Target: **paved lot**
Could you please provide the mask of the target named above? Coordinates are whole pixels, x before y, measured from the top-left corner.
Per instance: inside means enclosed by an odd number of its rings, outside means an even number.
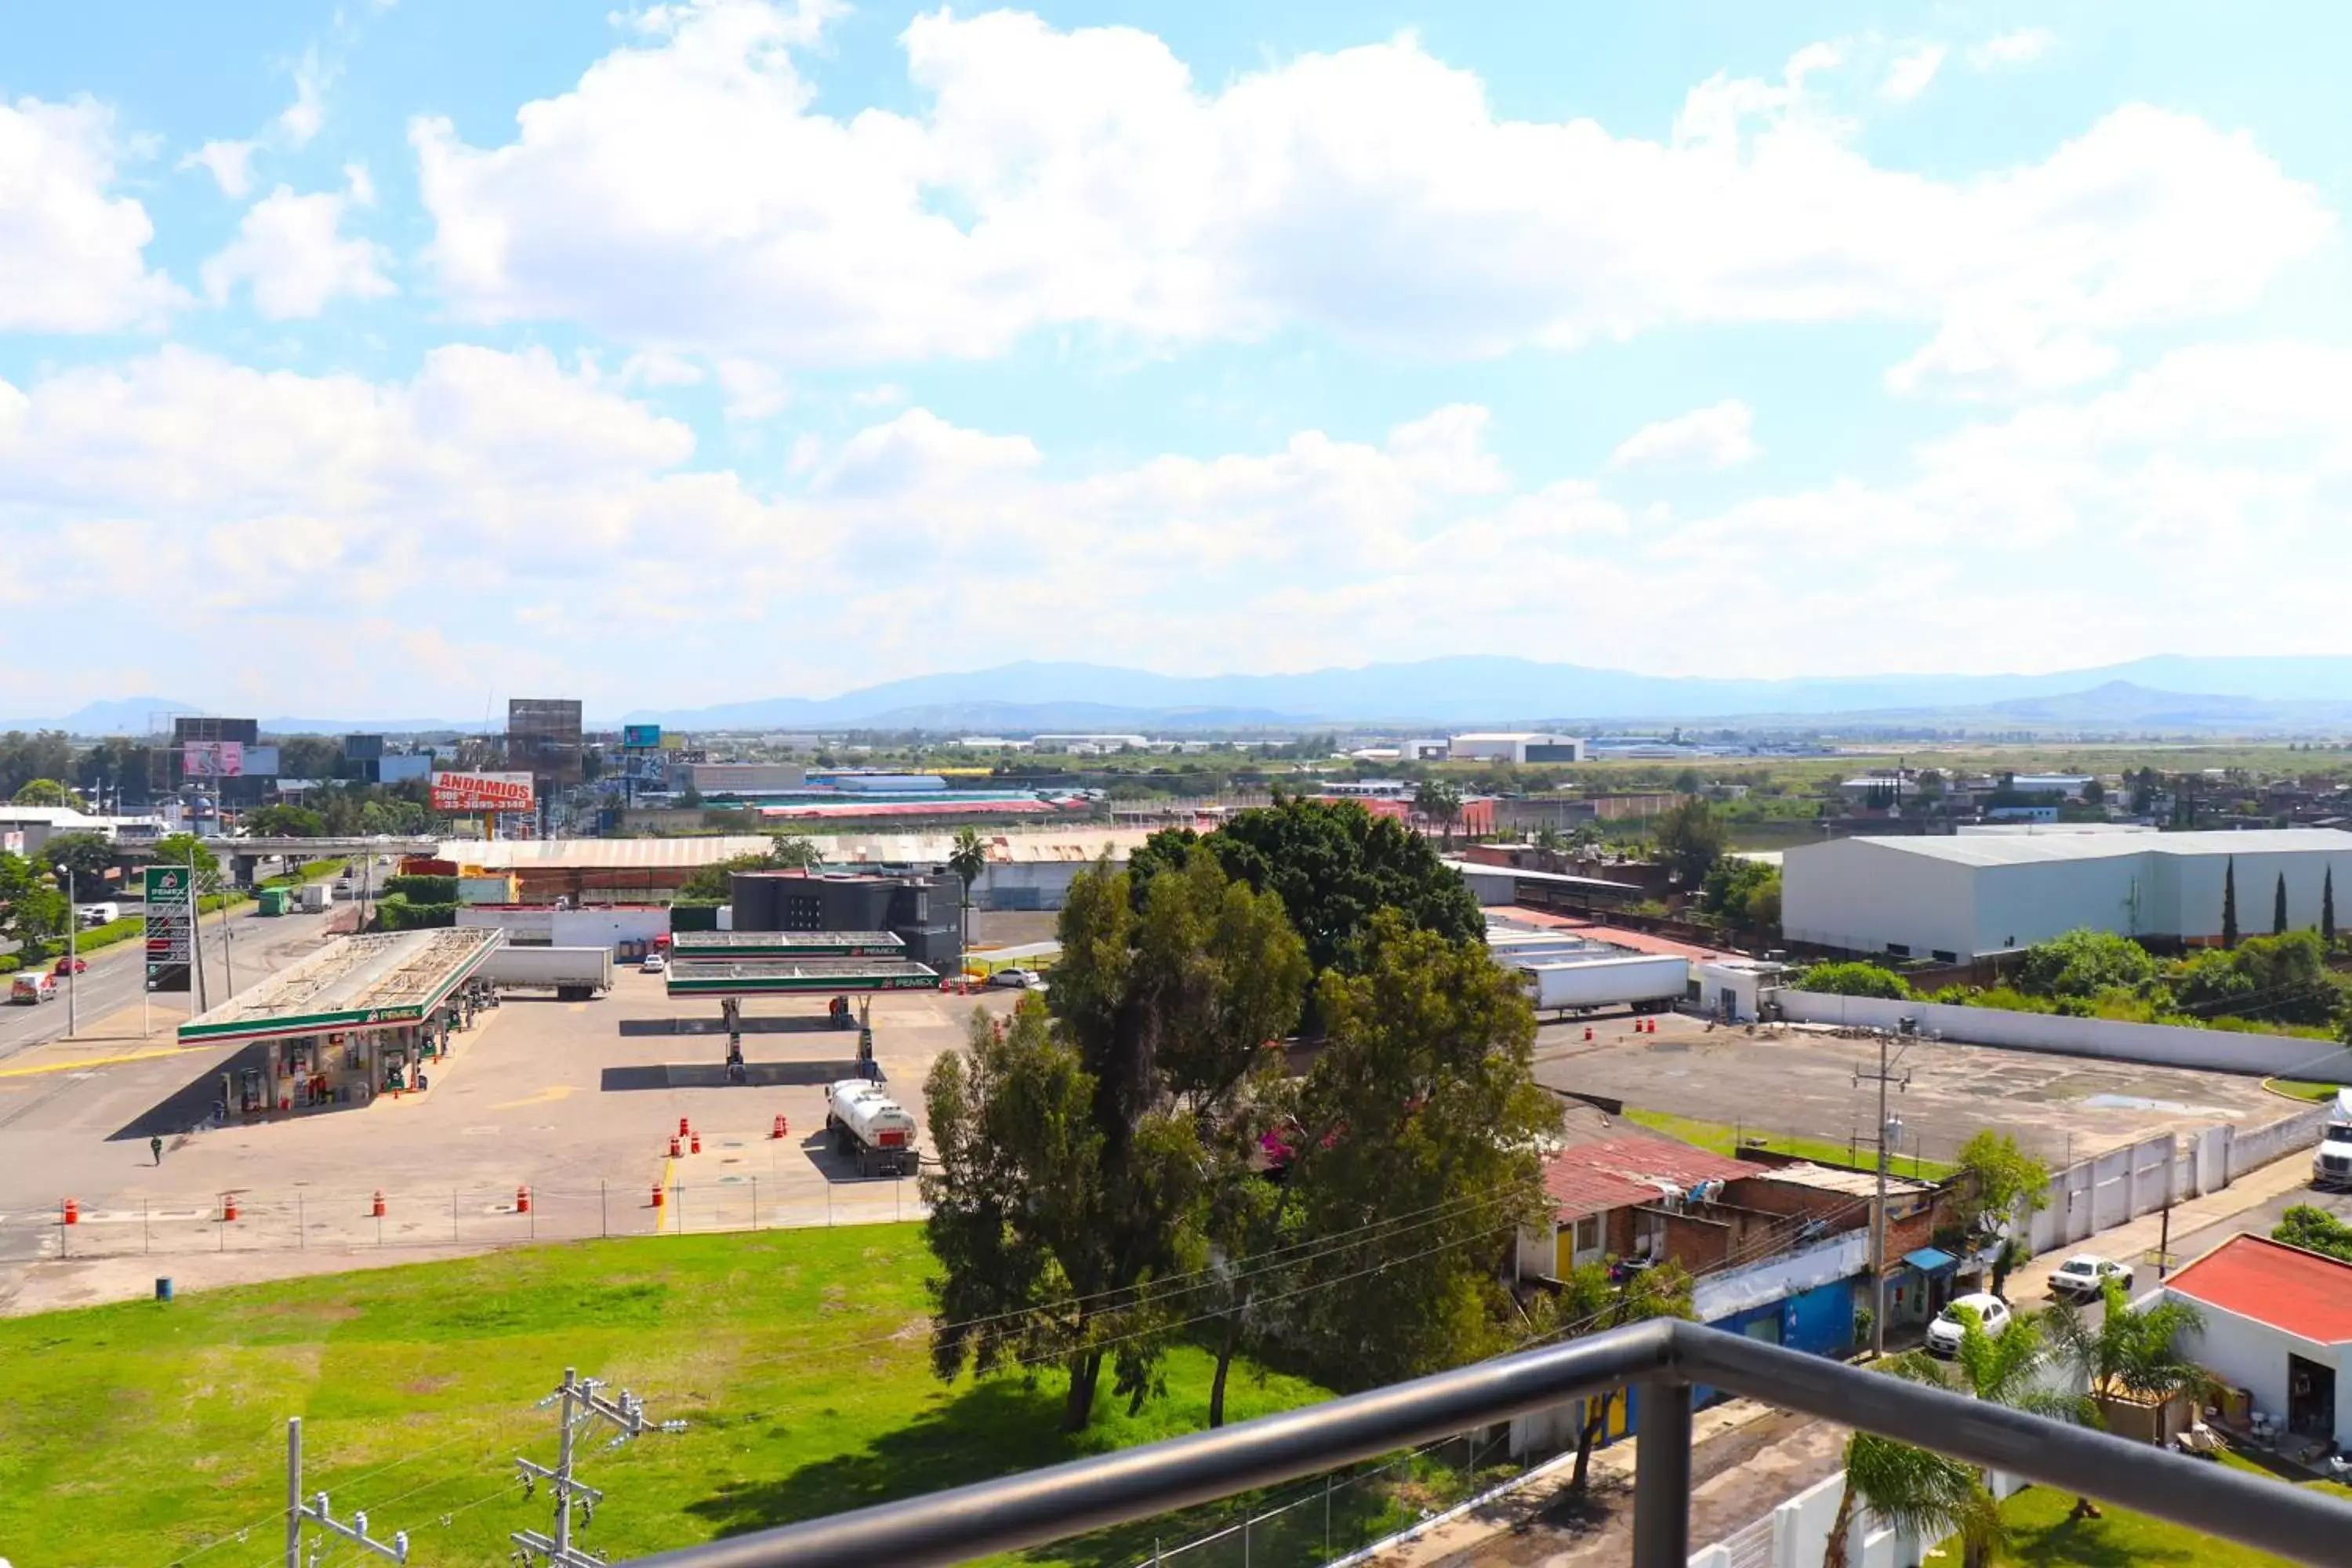
[[[914,1217],[918,1212],[914,1182],[863,1178],[822,1139],[824,1084],[854,1074],[855,1034],[823,1027],[824,998],[761,999],[746,1005],[750,1084],[728,1085],[715,1001],[669,1001],[660,978],[625,970],[609,996],[585,1004],[513,998],[460,1034],[424,1094],[268,1118],[188,1136],[180,1131],[203,1115],[236,1048],[174,1051],[160,1025],[155,1041],[138,1039],[136,1006],[101,1025],[111,1039],[48,1044],[11,1058],[0,1081],[0,1268],[76,1252],[156,1256],[185,1254],[487,1245],[526,1238]],[[921,1084],[937,1055],[960,1044],[972,1008],[1009,1011],[1010,993],[961,998],[924,992],[873,998],[877,1058],[893,1091],[921,1120]],[[701,1136],[702,1152],[668,1159],[668,1138],[684,1117]],[[73,1228],[57,1224],[59,1200],[75,1196],[82,1217]],[[169,1139],[162,1165],[152,1163],[147,1139],[158,1130]],[[222,1222],[221,1197],[236,1194],[238,1219]],[[789,1137],[771,1136],[777,1115],[787,1118]]]
[[[2228,1121],[2258,1126],[2294,1112],[2299,1105],[2270,1093],[2253,1078],[1922,1040],[1901,1052],[1898,1066],[1911,1074],[1909,1088],[1890,1093],[1890,1106],[1919,1142],[1901,1152],[1948,1162],[1967,1137],[1988,1126],[2013,1133],[2027,1149],[2056,1166],[2162,1131]],[[1538,1037],[1537,1078],[1548,1086],[1618,1098],[1632,1105],[1753,1130],[1869,1144],[1876,1115],[1876,1088],[1853,1080],[1856,1070],[1875,1071],[1876,1045],[1821,1031],[1794,1030],[1775,1038],[1726,1028],[1708,1031],[1699,1020],[1667,1016],[1654,1036],[1633,1034],[1630,1019],[1595,1023],[1593,1041],[1583,1041],[1584,1024],[1546,1026]]]

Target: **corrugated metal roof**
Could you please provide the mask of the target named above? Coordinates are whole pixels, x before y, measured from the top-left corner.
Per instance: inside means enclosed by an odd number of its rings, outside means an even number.
[[[1571,1146],[1549,1156],[1544,1164],[1545,1187],[1555,1205],[1558,1220],[1567,1221],[1623,1206],[1656,1202],[1664,1194],[1662,1184],[1685,1191],[1701,1181],[1729,1180],[1755,1173],[1753,1167],[1675,1141],[1648,1134],[1631,1133]]]
[[[2192,857],[2220,857],[2262,853],[2352,852],[2352,833],[2326,829],[2270,829],[2156,834],[1908,837],[1860,837],[1792,847],[1785,852],[1784,865],[1832,849],[1851,853],[1853,846],[1866,846],[1874,852],[1910,856],[1976,867],[2115,858],[2146,854]]]
[[[769,849],[772,839],[763,835],[659,838],[572,838],[544,840],[449,840],[439,846],[442,858],[494,870],[690,868]],[[1090,826],[1049,832],[982,833],[992,863],[1089,863],[1108,848],[1116,860],[1124,860],[1150,837],[1152,829]],[[954,846],[953,831],[807,835],[831,868],[944,865]]]
[[[2269,1326],[2316,1344],[2332,1345],[2352,1342],[2352,1265],[2252,1234],[2240,1234],[2187,1267],[2167,1282],[2166,1289],[2194,1300]]]

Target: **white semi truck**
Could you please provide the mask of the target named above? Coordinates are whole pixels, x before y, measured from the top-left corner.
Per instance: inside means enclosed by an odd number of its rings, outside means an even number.
[[[1643,1011],[1668,1011],[1688,996],[1689,963],[1685,957],[1630,954],[1624,957],[1558,961],[1522,961],[1513,964],[1538,1012],[1588,1011],[1626,1005]]]
[[[487,956],[480,971],[482,977],[505,989],[551,988],[563,1002],[586,1000],[610,990],[613,977],[611,951],[601,947],[554,947],[500,943]]]
[[[902,1175],[914,1173],[919,1162],[915,1118],[895,1102],[879,1084],[865,1079],[848,1079],[829,1084],[827,1093],[827,1125],[838,1154],[856,1158],[861,1174]]]
[[[2352,1188],[2352,1089],[2340,1089],[2312,1161],[2313,1184],[2324,1189]]]

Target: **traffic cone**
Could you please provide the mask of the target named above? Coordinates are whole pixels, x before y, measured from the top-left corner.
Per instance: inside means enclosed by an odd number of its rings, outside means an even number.
[[[530,1190],[526,1184],[518,1187],[514,1211],[520,1214],[528,1214],[530,1209]]]
[[[222,1219],[224,1223],[236,1222],[239,1216],[239,1211],[236,1194],[224,1194],[222,1201]]]
[[[665,1192],[661,1184],[657,1182],[653,1184],[651,1191],[651,1206],[656,1209],[662,1208],[665,1204]]]
[[[680,1158],[682,1152],[680,1141],[677,1136],[672,1136],[669,1141],[668,1147],[668,1154],[671,1159]]]
[[[681,1116],[679,1120],[677,1136],[681,1139],[688,1137],[690,1131],[689,1121],[687,1117]]]
[[[386,1204],[382,1189],[376,1189],[373,1194],[372,1208],[372,1217],[382,1218],[386,1215]]]
[[[79,1205],[75,1199],[68,1197],[63,1201],[62,1223],[68,1225],[77,1225],[79,1219]]]
[[[698,1133],[691,1134],[690,1144],[690,1152],[698,1155],[701,1152],[701,1142]]]
[[[785,1115],[779,1114],[774,1118],[772,1134],[773,1140],[782,1140],[788,1136],[788,1123]]]
[[[1589,1025],[1584,1027],[1583,1034],[1583,1040],[1590,1043],[1594,1037],[1593,1028]]]

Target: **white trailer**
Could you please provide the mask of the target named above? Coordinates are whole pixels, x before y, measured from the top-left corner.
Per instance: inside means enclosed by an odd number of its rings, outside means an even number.
[[[330,907],[332,898],[332,888],[323,881],[301,884],[299,889],[299,903],[302,911],[308,913],[325,912]]]
[[[912,1173],[919,1163],[918,1133],[914,1118],[893,1100],[880,1085],[862,1078],[835,1081],[827,1087],[827,1125],[838,1154],[857,1159],[861,1174],[901,1175]]]
[[[598,947],[517,946],[502,943],[491,950],[478,973],[496,985],[508,989],[552,988],[561,1001],[586,1000],[610,990],[613,982],[612,955],[608,949]]]
[[[1668,1011],[1687,997],[1690,972],[1687,958],[1632,953],[1623,957],[1560,962],[1515,963],[1532,1004],[1540,1012],[1567,1011],[1588,1012],[1606,1007],[1630,1006],[1638,1011]]]

